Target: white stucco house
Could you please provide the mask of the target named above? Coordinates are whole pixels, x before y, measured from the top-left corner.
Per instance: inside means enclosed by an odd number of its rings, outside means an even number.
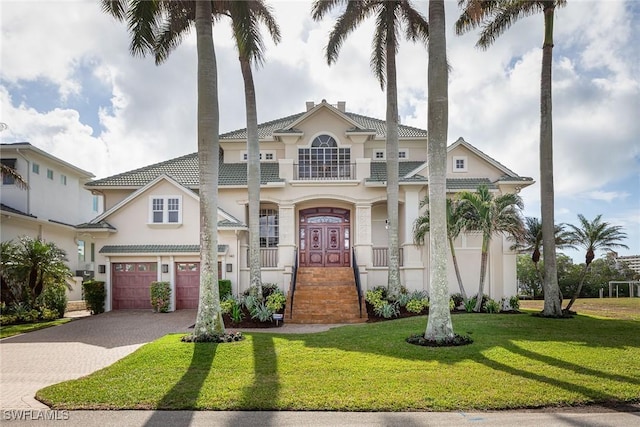
[[[299,284],[304,272],[327,289],[345,268],[359,280],[362,291],[386,283],[387,267],[385,121],[348,112],[344,101],[332,106],[324,100],[317,104],[309,101],[302,112],[259,125],[261,161],[261,252],[263,282],[276,283],[285,293],[289,292],[297,271]],[[148,286],[151,280],[170,281],[173,292],[172,309],[195,308],[198,300],[199,236],[198,161],[194,153],[112,176],[87,182],[84,186],[93,193],[103,196],[105,211],[76,228],[95,248],[95,277],[108,285],[107,310],[150,307]],[[230,279],[235,294],[243,292],[249,284],[248,255],[248,217],[246,128],[220,135],[222,157],[219,175],[219,237],[218,258],[221,278]],[[421,214],[420,203],[428,192],[427,169],[427,131],[400,125],[400,206],[401,282],[410,290],[427,290],[429,278],[428,248],[414,245],[412,233],[414,221]],[[476,189],[479,184],[485,184],[497,194],[516,192],[534,182],[531,178],[522,177],[460,138],[448,147],[447,186],[449,193]],[[516,254],[505,239],[496,236],[491,244],[486,291],[493,299],[516,294]],[[455,242],[465,285],[469,294],[477,290],[480,265],[481,236],[467,233]],[[449,290],[453,293],[459,290],[451,265]]]
[[[96,251],[95,245],[90,236],[85,235],[77,226],[94,218],[102,212],[102,197],[92,195],[84,185],[95,177],[92,173],[79,168],[40,149],[27,142],[22,143],[0,144],[0,161],[18,172],[28,184],[28,189],[23,189],[16,185],[11,177],[4,177],[0,190],[0,236],[3,242],[17,239],[22,236],[39,237],[44,240],[53,242],[67,253],[69,267],[76,274],[70,284],[72,288],[68,293],[68,300],[73,301],[82,299],[81,283],[83,278],[92,276]]]

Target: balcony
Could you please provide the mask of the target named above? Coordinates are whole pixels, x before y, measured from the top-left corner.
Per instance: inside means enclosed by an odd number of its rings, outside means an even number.
[[[294,180],[351,180],[356,178],[356,167],[355,163],[334,164],[294,164]]]
[[[261,268],[270,268],[277,267],[278,263],[278,248],[260,248],[260,254]],[[247,263],[246,267],[249,268],[249,249],[247,249],[246,263]]]

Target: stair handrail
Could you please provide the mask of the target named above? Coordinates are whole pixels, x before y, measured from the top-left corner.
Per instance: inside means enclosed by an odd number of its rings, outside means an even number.
[[[295,248],[294,251],[294,261],[292,269],[291,295],[290,302],[290,310],[289,312],[291,320],[293,313],[293,307],[294,295],[296,287],[297,277],[298,263],[297,248]]]
[[[356,248],[352,248],[352,264],[354,273],[355,283],[356,288],[358,297],[359,311],[360,318],[362,318],[362,292],[360,278],[359,270],[356,258],[355,249]]]

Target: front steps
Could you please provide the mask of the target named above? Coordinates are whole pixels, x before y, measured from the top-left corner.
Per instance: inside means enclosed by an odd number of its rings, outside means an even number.
[[[363,294],[362,303],[362,318],[360,312],[357,293],[353,271],[350,267],[303,267],[298,269],[297,283],[293,299],[293,312],[289,311],[292,305],[289,299],[284,318],[284,323],[301,324],[326,324],[349,323],[362,323],[368,320]],[[288,296],[291,298],[291,289]]]

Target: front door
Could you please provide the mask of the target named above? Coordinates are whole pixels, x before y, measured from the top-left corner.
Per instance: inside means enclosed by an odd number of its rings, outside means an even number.
[[[350,214],[348,210],[336,208],[313,208],[300,211],[299,235],[300,265],[310,267],[350,267]]]

